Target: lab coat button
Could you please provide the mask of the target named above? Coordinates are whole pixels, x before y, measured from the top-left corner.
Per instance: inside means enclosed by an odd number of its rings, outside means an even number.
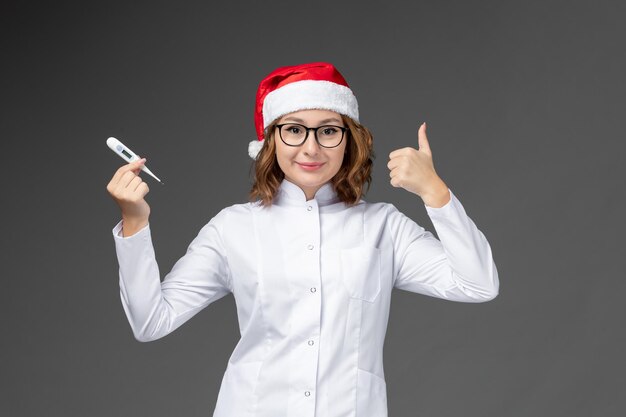
[[[314,341],[313,340],[309,340],[308,343],[311,347],[314,343]]]
[[[305,391],[304,395],[308,397],[309,395],[310,397],[310,392],[309,391]]]
[[[312,209],[312,206],[308,206],[307,209],[309,211],[313,210]]]
[[[314,287],[313,287],[309,290],[313,293],[317,292],[316,291],[316,288]]]
[[[313,250],[314,246],[311,244],[310,244],[306,247],[310,250]]]

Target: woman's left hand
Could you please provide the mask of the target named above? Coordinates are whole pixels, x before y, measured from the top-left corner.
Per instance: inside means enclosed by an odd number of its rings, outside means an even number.
[[[400,187],[421,197],[426,205],[432,207],[441,207],[450,201],[450,195],[447,186],[435,171],[431,151],[426,134],[426,122],[420,126],[418,133],[418,149],[408,147],[396,150],[390,153],[389,157],[390,159],[387,165],[390,170],[391,185],[395,187]]]

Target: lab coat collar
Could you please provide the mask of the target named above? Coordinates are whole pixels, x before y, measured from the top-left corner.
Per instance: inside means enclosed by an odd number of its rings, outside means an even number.
[[[285,179],[282,180],[276,200],[276,204],[280,205],[287,204],[302,204],[307,201],[305,192],[297,185]],[[331,182],[327,182],[319,188],[313,199],[315,200],[319,206],[324,206],[340,202],[336,192],[333,187]]]

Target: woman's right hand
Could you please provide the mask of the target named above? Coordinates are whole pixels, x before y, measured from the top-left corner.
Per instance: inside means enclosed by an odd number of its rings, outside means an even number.
[[[143,197],[149,192],[149,187],[141,178],[138,174],[147,158],[142,158],[122,166],[117,170],[110,181],[107,186],[107,190],[120,208],[122,213],[123,227],[123,233],[125,237],[135,233],[148,224],[150,212],[150,207]]]

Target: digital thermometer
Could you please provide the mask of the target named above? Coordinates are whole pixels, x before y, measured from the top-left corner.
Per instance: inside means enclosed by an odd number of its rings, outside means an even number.
[[[121,157],[121,158],[130,163],[140,159],[133,151],[122,143],[117,139],[113,137],[109,137],[106,142],[109,148]],[[154,178],[162,184],[164,184],[161,180],[152,173],[144,164],[141,169],[141,170],[145,172]]]

